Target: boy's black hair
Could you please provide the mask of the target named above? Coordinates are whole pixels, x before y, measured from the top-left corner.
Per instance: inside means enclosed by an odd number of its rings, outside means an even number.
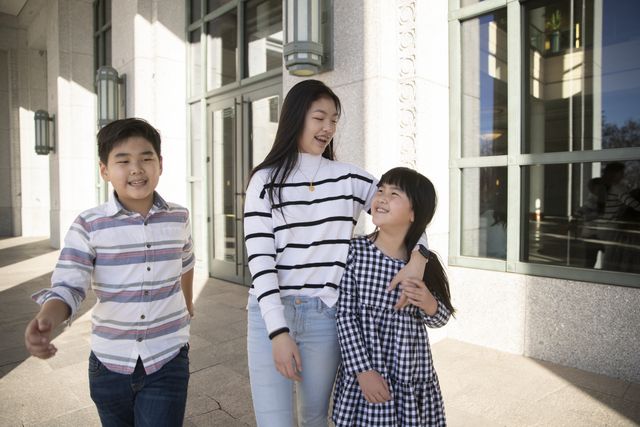
[[[98,154],[101,162],[106,165],[111,151],[130,137],[140,137],[145,139],[152,145],[154,150],[159,158],[161,155],[161,140],[159,132],[145,120],[140,118],[127,118],[114,121],[103,127],[97,134]]]
[[[397,167],[386,172],[380,179],[378,186],[384,184],[396,186],[407,195],[414,213],[414,220],[407,231],[404,241],[406,252],[410,254],[433,218],[437,204],[437,196],[435,188],[429,179],[412,169],[404,167]],[[436,253],[430,250],[423,278],[430,291],[436,295],[452,314],[456,311],[451,303],[451,298],[448,279],[442,263]],[[371,237],[373,241],[377,236],[377,231]]]

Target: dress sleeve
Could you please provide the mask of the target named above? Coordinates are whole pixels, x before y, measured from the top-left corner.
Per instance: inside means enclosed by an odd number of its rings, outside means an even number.
[[[345,270],[343,274],[340,286],[340,294],[337,313],[337,328],[342,360],[342,362],[347,372],[352,375],[372,369],[365,343],[360,320],[357,287],[357,278],[354,273],[354,268],[356,260],[353,244],[350,247]]]
[[[51,288],[42,290],[32,295],[32,299],[39,304],[42,305],[51,299],[63,300],[69,307],[71,312],[69,322],[74,318],[91,285],[91,281],[96,255],[90,236],[91,230],[90,226],[82,216],[78,216],[71,226],[64,239],[64,245],[51,278]]]
[[[439,328],[447,324],[451,314],[447,307],[442,303],[438,297],[435,297],[438,303],[436,312],[432,317],[420,309],[418,311],[420,315],[422,321],[427,327],[432,328]]]
[[[276,255],[275,238],[271,204],[265,189],[265,174],[260,171],[252,177],[247,189],[244,212],[244,236],[247,252],[249,269],[252,276],[252,287],[259,303],[262,316],[265,322],[266,328],[269,333],[287,326],[284,314],[284,308],[281,301],[276,266]]]

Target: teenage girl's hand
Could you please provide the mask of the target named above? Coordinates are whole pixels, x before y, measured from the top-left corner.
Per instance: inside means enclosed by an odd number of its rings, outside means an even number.
[[[272,343],[272,352],[276,368],[283,376],[289,379],[297,381],[303,381],[299,373],[302,372],[302,366],[301,357],[297,345],[288,333],[281,333],[273,338]]]
[[[357,378],[361,389],[367,401],[371,403],[383,403],[392,399],[387,383],[381,375],[376,370],[370,370],[368,371],[357,373]]]
[[[428,289],[424,281],[413,278],[408,278],[401,283],[400,287],[402,291],[402,295],[407,299],[407,302],[423,310],[428,316],[433,316],[437,311],[438,302]]]
[[[410,256],[409,262],[394,276],[387,289],[389,291],[393,290],[406,279],[413,278],[419,278],[423,277],[427,261],[417,250],[413,250]],[[407,306],[408,305],[408,301],[405,295],[402,293],[398,300],[394,306],[394,309],[399,310]]]

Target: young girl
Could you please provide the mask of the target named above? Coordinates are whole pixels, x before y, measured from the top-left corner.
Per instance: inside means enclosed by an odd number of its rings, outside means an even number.
[[[424,326],[440,327],[446,324],[453,311],[446,274],[437,256],[431,251],[423,280],[407,278],[396,290],[388,291],[388,282],[406,263],[407,255],[434,216],[436,205],[436,195],[433,185],[427,178],[408,168],[394,168],[383,175],[372,203],[373,222],[378,227],[373,234],[353,239],[350,244],[346,267],[342,278],[337,317],[338,332],[342,358],[335,389],[333,418],[337,426],[442,426],[446,424],[442,399],[437,376],[433,367],[427,331]],[[398,311],[393,308],[401,293],[408,298],[409,306]]]
[[[339,361],[339,353],[335,317],[338,287],[343,272],[354,225],[362,211],[368,211],[377,188],[377,180],[367,172],[355,166],[335,161],[333,139],[341,109],[340,101],[330,88],[316,80],[306,80],[294,85],[285,98],[273,147],[263,162],[254,169],[246,192],[244,227],[249,268],[253,277],[248,304],[248,360],[253,404],[258,426],[291,426],[293,422],[293,381],[297,381],[298,421],[303,426],[327,426],[329,401]],[[408,268],[393,281],[398,282],[405,276],[421,277],[426,261],[418,251],[414,251]]]

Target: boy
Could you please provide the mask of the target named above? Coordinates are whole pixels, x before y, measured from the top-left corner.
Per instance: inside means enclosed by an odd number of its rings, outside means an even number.
[[[51,333],[63,321],[73,319],[90,286],[99,300],[93,310],[89,381],[91,397],[96,405],[103,426],[177,426],[183,423],[189,376],[188,344],[190,319],[193,314],[192,289],[194,259],[187,209],[165,201],[155,192],[162,170],[162,158],[160,154],[160,134],[144,120],[131,118],[113,122],[100,130],[97,137],[101,177],[113,185],[114,193],[109,202],[81,213],[70,227],[52,278],[52,287],[34,294],[32,298],[41,305],[40,311],[27,327],[25,334],[26,347],[32,355],[45,359],[54,356],[57,350],[50,340]]]

